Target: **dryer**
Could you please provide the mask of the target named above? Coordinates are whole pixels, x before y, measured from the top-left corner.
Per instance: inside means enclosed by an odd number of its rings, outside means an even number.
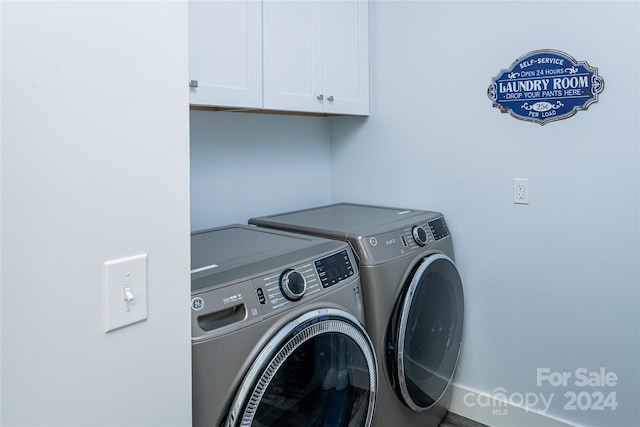
[[[443,215],[438,212],[341,203],[333,205],[250,219],[250,224],[346,241],[351,245],[358,260],[365,306],[365,325],[372,338],[384,378],[380,380],[377,408],[373,424],[379,427],[417,425],[425,427],[437,426],[446,414],[451,398],[450,384],[456,368],[462,344],[462,333],[464,314],[464,298],[461,278],[454,261],[452,239]]]
[[[364,320],[359,273],[351,248],[343,242],[241,225],[232,225],[191,233],[192,388],[193,426],[325,426],[369,426],[372,421],[377,393],[377,362],[371,340],[362,324]]]

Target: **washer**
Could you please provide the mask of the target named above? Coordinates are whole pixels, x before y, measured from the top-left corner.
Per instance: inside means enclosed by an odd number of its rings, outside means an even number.
[[[456,368],[461,348],[464,311],[464,297],[460,275],[454,263],[452,239],[442,214],[438,212],[341,203],[327,206],[251,219],[250,224],[342,240],[350,243],[357,257],[361,277],[366,319],[365,324],[372,338],[385,379],[380,381],[377,409],[374,424],[380,427],[397,426],[437,426],[446,414],[451,398],[450,384]]]
[[[191,233],[191,241],[193,426],[371,426],[377,394],[377,363],[374,349],[363,324],[363,303],[360,292],[360,277],[352,250],[343,242],[241,225],[233,225]]]

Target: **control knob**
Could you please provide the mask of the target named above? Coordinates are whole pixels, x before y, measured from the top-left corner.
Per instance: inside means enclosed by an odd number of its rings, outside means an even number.
[[[280,287],[283,294],[288,300],[296,301],[302,298],[306,290],[306,282],[304,276],[298,272],[292,269],[289,269],[282,272],[280,276]]]
[[[415,242],[420,246],[425,246],[428,241],[428,236],[426,231],[425,231],[423,227],[419,226],[414,226],[412,230],[412,235]]]

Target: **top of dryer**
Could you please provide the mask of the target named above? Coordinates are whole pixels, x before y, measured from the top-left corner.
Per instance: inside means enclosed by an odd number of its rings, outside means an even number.
[[[442,214],[438,212],[346,203],[340,203],[325,206],[250,219],[249,223],[254,225],[349,241],[363,264],[374,264],[409,255],[414,252],[424,250],[426,245],[431,249],[442,251],[452,257],[452,248],[447,227]]]
[[[424,219],[442,217],[441,213],[422,210],[415,210],[348,203],[340,203],[330,205],[250,219],[250,224],[297,231],[317,235],[329,236],[343,240],[354,235],[370,235],[397,229]]]

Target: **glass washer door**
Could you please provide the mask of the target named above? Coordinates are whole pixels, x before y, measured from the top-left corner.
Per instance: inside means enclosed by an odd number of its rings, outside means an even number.
[[[397,331],[397,347],[395,364],[399,390],[404,403],[413,410],[419,412],[427,410],[437,402],[449,385],[457,365],[461,345],[464,311],[464,303],[462,283],[459,273],[452,260],[444,254],[436,254],[423,259],[413,276],[400,307]]]
[[[290,323],[271,339],[256,359],[239,388],[224,426],[281,427],[369,427],[372,421],[377,390],[377,364],[371,342],[364,329],[355,317],[343,311],[334,309],[323,309],[306,313]]]

